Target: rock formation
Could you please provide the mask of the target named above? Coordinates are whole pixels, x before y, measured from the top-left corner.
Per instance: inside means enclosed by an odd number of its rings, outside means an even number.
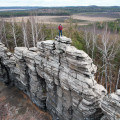
[[[56,37],[55,40],[48,40],[37,43],[37,47],[32,48],[18,47],[15,48],[14,54],[11,54],[4,45],[0,42],[0,79],[4,82],[8,84],[13,84],[20,89],[26,93],[34,103],[42,109],[49,111],[53,117],[53,120],[99,120],[103,115],[104,107],[101,111],[101,99],[102,101],[102,106],[105,101],[103,97],[106,95],[106,91],[104,87],[96,82],[94,78],[94,75],[97,69],[92,60],[85,52],[81,50],[77,50],[75,47],[71,46],[71,39],[66,37]]]
[[[6,47],[1,43],[0,44],[0,81],[1,79],[4,83],[8,84],[13,83],[14,77],[13,75],[15,67],[16,64],[15,59],[12,53],[10,53]]]
[[[103,116],[101,120],[120,120],[120,89],[118,90],[114,93],[108,94],[110,95],[105,96],[101,102],[101,107],[104,112],[105,115]]]

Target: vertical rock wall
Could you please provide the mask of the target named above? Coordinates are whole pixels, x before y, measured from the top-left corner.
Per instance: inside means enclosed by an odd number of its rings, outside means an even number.
[[[51,114],[53,116],[53,120],[99,120],[103,114],[101,110],[100,105],[102,98],[106,95],[106,91],[103,86],[98,84],[94,79],[94,75],[96,71],[96,67],[91,59],[85,52],[81,50],[77,50],[75,47],[71,46],[71,39],[66,37],[57,38],[56,36],[55,40],[50,40],[39,42],[37,43],[37,47],[28,49],[24,47],[16,47],[15,50],[14,55],[8,52],[4,45],[0,43],[0,78],[4,78],[2,80],[13,83],[17,87],[26,93],[36,105],[43,109],[47,109]]]
[[[46,85],[45,81],[42,77],[38,75],[36,69],[35,56],[37,56],[37,48],[31,48],[29,51],[27,48],[21,47],[16,47],[15,50],[14,57],[15,55],[16,63],[16,68],[14,68],[19,70],[14,70],[18,72],[15,72],[15,74],[16,78],[17,78],[19,79],[15,80],[17,82],[15,82],[17,87],[19,87],[19,89],[23,90],[31,99],[36,105],[43,109],[47,108],[46,107]]]
[[[13,55],[12,56],[12,52],[11,54],[6,47],[1,43],[0,44],[0,80],[4,82],[4,83],[8,85],[8,84],[13,83],[14,78],[13,75],[15,66],[16,62],[15,64],[15,59]]]

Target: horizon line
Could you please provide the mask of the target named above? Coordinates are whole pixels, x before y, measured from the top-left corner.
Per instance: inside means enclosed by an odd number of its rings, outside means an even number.
[[[117,5],[109,6],[102,6],[94,5],[90,5],[78,6],[73,6],[75,5],[71,6],[16,6],[12,5],[14,6],[0,6],[1,7],[91,7],[89,6],[93,7],[91,6],[98,7],[120,7],[119,5],[115,6]]]

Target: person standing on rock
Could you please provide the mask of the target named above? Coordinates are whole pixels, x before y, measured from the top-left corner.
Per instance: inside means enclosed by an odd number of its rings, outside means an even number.
[[[63,28],[61,24],[58,26],[59,32],[59,38],[61,34],[62,37],[62,30]]]

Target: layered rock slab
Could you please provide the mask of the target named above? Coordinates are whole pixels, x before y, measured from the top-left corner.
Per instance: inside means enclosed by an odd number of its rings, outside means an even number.
[[[105,115],[100,119],[103,120],[120,120],[120,89],[119,89],[114,93],[112,93],[108,95],[103,98],[101,103],[101,107],[104,112]]]
[[[47,99],[46,103],[49,111],[53,114],[54,118],[65,120],[74,119],[72,120],[87,119],[93,119],[96,113],[96,115],[99,119],[99,115],[97,116],[97,110],[99,109],[99,105],[102,97],[106,94],[106,91],[103,86],[99,85],[94,79],[94,72],[95,74],[97,68],[96,67],[93,63],[91,59],[84,51],[80,50],[78,50],[74,47],[70,45],[71,43],[71,38],[62,37],[60,38],[55,38],[55,41],[51,40],[50,40],[43,42],[39,42],[37,45],[39,52],[35,59],[37,65],[36,66],[37,69],[39,74],[40,75],[45,78],[47,85],[46,83],[47,93]]]
[[[15,52],[14,55],[11,55],[13,61],[11,61],[11,57],[4,57],[6,56],[10,56],[10,53],[6,52],[7,51],[3,44],[0,44],[2,49],[0,49],[1,57],[2,60],[1,63],[8,67],[12,73],[14,80],[14,84],[19,88],[25,92],[32,100],[35,104],[41,108],[46,109],[52,114],[54,120],[92,120],[100,119],[102,112],[100,108],[101,99],[106,95],[106,91],[102,85],[97,84],[94,78],[94,74],[95,74],[97,69],[90,57],[83,51],[77,49],[71,45],[72,40],[64,36],[62,37],[56,37],[55,40],[49,40],[38,42],[36,48],[31,48],[19,47],[15,48]],[[8,63],[7,61],[8,58]]]

